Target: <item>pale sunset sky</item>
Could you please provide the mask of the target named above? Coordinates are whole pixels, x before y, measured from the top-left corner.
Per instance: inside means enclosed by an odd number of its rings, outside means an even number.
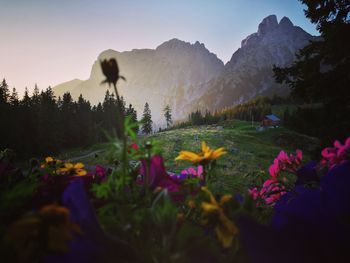
[[[155,48],[162,43],[173,38],[193,43],[197,40],[226,63],[240,46],[241,40],[250,34],[257,31],[258,25],[264,17],[273,14],[277,15],[278,20],[285,16],[289,17],[294,24],[299,26],[311,34],[318,35],[314,25],[305,18],[303,10],[304,6],[297,0],[145,0],[0,0],[0,78],[6,78],[10,88],[15,87],[22,94],[26,86],[31,91],[36,82],[41,90],[76,78],[85,79],[89,77],[92,64],[103,50],[112,49],[119,51],[124,51],[139,48]]]

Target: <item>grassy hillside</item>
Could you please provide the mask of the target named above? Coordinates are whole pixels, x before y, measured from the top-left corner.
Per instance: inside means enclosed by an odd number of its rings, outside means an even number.
[[[163,151],[163,155],[166,161],[166,166],[169,171],[178,172],[182,169],[189,166],[190,162],[180,161],[175,162],[174,159],[181,150],[199,151],[200,147],[201,141],[205,141],[213,148],[225,147],[227,154],[222,157],[218,160],[217,183],[218,190],[226,192],[239,191],[254,183],[255,180],[265,176],[268,168],[278,153],[282,150],[294,153],[297,148],[303,150],[305,156],[303,160],[308,161],[312,157],[313,153],[318,151],[318,142],[316,139],[293,132],[283,128],[269,129],[258,133],[255,128],[256,123],[252,126],[251,122],[239,121],[234,121],[226,122],[216,126],[200,126],[169,131],[158,133],[152,136],[158,142],[160,147]]]
[[[256,180],[262,179],[266,177],[268,168],[278,153],[282,150],[294,153],[296,149],[301,149],[304,153],[304,162],[308,161],[313,157],[313,153],[319,153],[318,142],[316,139],[290,131],[282,127],[263,131],[257,132],[255,128],[257,124],[249,122],[235,120],[233,121],[227,121],[219,125],[205,126],[198,126],[162,132],[143,138],[145,140],[151,139],[157,143],[164,157],[167,170],[173,172],[179,172],[183,169],[189,167],[191,163],[184,161],[173,161],[182,149],[196,152],[200,150],[201,141],[206,141],[211,148],[225,147],[227,154],[220,158],[217,163],[218,167],[216,174],[216,185],[217,191],[226,192],[239,191],[254,184]],[[79,161],[84,163],[88,166],[98,164],[107,164],[103,148],[107,145],[97,145],[83,150],[78,150],[65,153],[58,157],[66,160]]]

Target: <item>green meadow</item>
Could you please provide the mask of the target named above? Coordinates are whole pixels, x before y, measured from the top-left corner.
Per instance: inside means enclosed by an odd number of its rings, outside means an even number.
[[[187,161],[174,161],[181,150],[200,152],[201,142],[204,141],[213,149],[224,147],[227,153],[217,160],[212,180],[214,189],[218,192],[222,192],[229,193],[241,191],[256,184],[268,177],[268,168],[281,149],[290,153],[295,153],[296,148],[302,150],[304,154],[303,162],[317,158],[320,149],[318,140],[312,137],[306,136],[289,130],[282,127],[275,128],[271,128],[261,131],[255,131],[258,124],[244,121],[234,120],[223,122],[217,125],[197,126],[160,132],[146,137],[142,137],[142,141],[151,140],[164,157],[166,167],[168,171],[178,173],[183,169],[193,165]],[[83,162],[88,168],[98,163],[108,165],[105,148],[107,144],[98,144],[86,149],[78,149],[63,153],[58,156],[59,159]]]

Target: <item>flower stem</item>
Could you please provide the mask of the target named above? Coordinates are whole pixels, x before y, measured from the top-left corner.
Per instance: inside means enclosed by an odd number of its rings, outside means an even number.
[[[122,154],[122,177],[121,181],[122,189],[123,194],[125,190],[126,181],[125,179],[127,175],[128,170],[127,149],[127,136],[125,133],[125,129],[124,124],[125,126],[124,117],[124,113],[122,109],[122,102],[120,99],[119,94],[117,90],[116,83],[113,83],[114,90],[116,95],[117,105],[117,134],[118,138],[122,140],[123,145]]]

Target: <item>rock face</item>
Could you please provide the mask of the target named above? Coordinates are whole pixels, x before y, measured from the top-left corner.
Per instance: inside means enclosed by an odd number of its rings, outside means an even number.
[[[276,15],[269,15],[259,24],[257,32],[250,35],[241,42],[241,46],[232,56],[231,60],[224,66],[223,62],[207,50],[204,45],[198,42],[191,44],[177,39],[173,39],[163,43],[154,50],[150,49],[142,49],[123,52],[108,50],[101,53],[93,65],[89,79],[84,81],[75,80],[58,85],[54,89],[56,95],[60,95],[69,90],[75,99],[81,94],[94,104],[103,101],[107,86],[99,85],[104,78],[100,69],[99,60],[113,57],[117,59],[120,68],[120,72],[128,81],[118,81],[118,90],[125,98],[127,103],[131,103],[137,108],[139,118],[142,114],[145,102],[149,102],[154,122],[160,124],[164,123],[163,108],[168,103],[172,109],[174,119],[185,118],[191,111],[199,109],[217,110],[247,101],[257,96],[274,94],[283,95],[289,92],[288,88],[275,83],[272,70],[273,65],[286,66],[294,60],[295,53],[315,38],[299,27],[293,25],[287,17],[283,17],[278,24]]]
[[[101,71],[99,60],[103,59],[116,58],[119,64],[120,72],[127,80],[125,83],[122,79],[118,83],[118,89],[120,94],[126,99],[127,103],[131,103],[137,108],[139,118],[142,114],[145,102],[149,102],[151,110],[153,121],[157,123],[164,123],[163,110],[166,104],[169,104],[173,112],[173,118],[180,118],[182,113],[183,106],[189,103],[196,98],[205,92],[200,90],[201,86],[210,80],[219,76],[224,68],[223,62],[205,48],[204,44],[197,42],[192,44],[176,39],[172,39],[158,46],[155,50],[149,49],[142,49],[123,52],[119,52],[112,50],[107,50],[101,53],[93,65],[89,79],[78,83],[74,86],[69,82],[53,87],[56,95],[60,95],[69,90],[75,99],[81,94],[87,99],[94,104],[103,101],[106,90],[109,86],[100,84],[104,77]]]
[[[272,15],[267,17],[259,24],[257,32],[250,35],[241,42],[241,47],[233,54],[231,59],[225,66],[224,70],[220,76],[208,83],[209,87],[204,88],[207,92],[189,105],[185,107],[187,111],[198,109],[204,109],[217,110],[247,101],[261,95],[269,96],[274,94],[281,95],[285,95],[289,93],[289,89],[285,86],[275,83],[272,70],[273,65],[281,66],[285,66],[294,61],[296,51],[308,44],[310,40],[315,40],[316,38],[312,36],[299,27],[293,25],[291,21],[286,17],[282,18],[278,24],[276,15]]]

